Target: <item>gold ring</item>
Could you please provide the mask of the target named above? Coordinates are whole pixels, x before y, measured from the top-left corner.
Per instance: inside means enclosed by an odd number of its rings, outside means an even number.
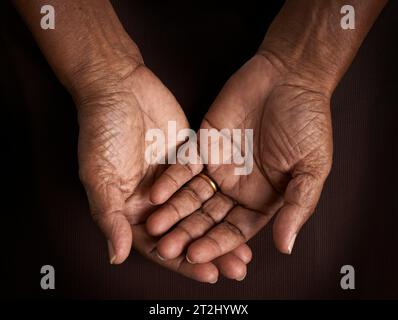
[[[207,182],[208,182],[208,183],[214,191],[215,192],[217,192],[217,188],[218,189],[216,184],[210,177],[205,174],[201,173],[199,173],[198,176],[202,178]]]

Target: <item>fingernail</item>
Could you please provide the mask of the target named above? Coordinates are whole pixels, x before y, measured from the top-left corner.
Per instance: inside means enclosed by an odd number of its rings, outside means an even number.
[[[217,283],[218,279],[217,277],[214,281],[211,281],[208,283],[213,284]]]
[[[111,241],[108,240],[107,245],[108,243],[108,250],[110,262],[110,264],[114,264],[115,261],[117,257],[114,251],[113,245],[112,245]]]
[[[238,278],[235,280],[239,281],[243,281],[245,278],[247,274],[246,272],[241,278]]]
[[[186,260],[189,262],[187,263],[194,264],[196,263],[194,262],[193,261],[189,259],[188,255],[186,255]],[[217,280],[216,281],[217,283]]]
[[[291,238],[288,248],[288,254],[291,254],[295,241],[297,234],[296,232]]]
[[[165,261],[166,259],[160,255],[158,251],[156,251],[156,254],[158,258],[162,261]]]

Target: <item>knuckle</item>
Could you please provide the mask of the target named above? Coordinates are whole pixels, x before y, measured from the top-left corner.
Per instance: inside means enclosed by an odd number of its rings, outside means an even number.
[[[192,204],[201,204],[202,202],[201,196],[195,190],[189,186],[185,186],[187,187],[182,188],[181,192],[182,196],[183,197],[187,196],[191,201]]]
[[[223,224],[224,228],[231,233],[232,233],[238,237],[241,241],[245,242],[248,240],[246,236],[242,230],[236,225],[231,222],[226,220]]]
[[[187,164],[182,166],[188,174],[192,177],[193,177],[200,173],[203,167],[201,164],[193,164],[189,163]]]
[[[224,251],[223,247],[222,246],[218,240],[211,235],[209,233],[206,237],[206,238],[210,243],[218,252],[218,254],[222,254]]]
[[[207,182],[201,178],[196,178],[198,179],[195,179],[187,185],[197,196],[201,201],[202,202],[203,202],[210,198],[214,193],[214,191],[208,182]]]
[[[180,220],[182,218],[179,210],[177,206],[171,201],[170,201],[166,204],[166,208],[169,208],[172,213],[173,211],[176,216],[177,220]]]
[[[166,177],[170,184],[172,184],[174,188],[178,189],[179,187],[179,185],[176,179],[166,171],[163,173],[165,177]]]
[[[217,224],[218,221],[214,219],[214,218],[210,212],[206,210],[206,207],[204,206],[197,211],[197,215],[209,226],[213,226],[213,225]]]
[[[224,195],[221,193],[217,192],[211,199],[204,204],[206,208],[206,210],[214,213],[218,213],[222,216],[220,219],[234,206],[234,202],[228,197]]]
[[[177,226],[177,230],[178,229],[185,234],[186,234],[186,235],[189,239],[189,241],[192,241],[194,238],[193,234],[191,233],[190,229],[185,226],[183,225],[185,224],[180,224]]]
[[[187,165],[188,171],[189,169],[191,173],[194,177],[195,176],[201,172],[203,168],[203,165],[201,164],[194,164],[188,163]]]

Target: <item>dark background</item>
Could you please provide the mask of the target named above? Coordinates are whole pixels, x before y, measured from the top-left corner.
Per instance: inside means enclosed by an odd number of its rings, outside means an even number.
[[[1,244],[1,269],[0,292],[3,297],[66,298],[159,298],[250,298],[254,299],[283,298],[398,298],[398,214],[397,159],[398,29],[397,25],[398,1],[390,1],[371,31],[350,68],[334,94],[332,105],[335,152],[333,168],[315,214],[305,226],[298,238],[292,256],[284,256],[274,249],[269,226],[249,242],[255,255],[247,277],[243,282],[221,280],[215,285],[200,284],[155,265],[133,252],[127,262],[117,267],[108,264],[106,242],[90,218],[86,198],[77,173],[77,128],[76,113],[69,95],[58,82],[18,15],[8,1],[1,1],[0,90],[2,159]],[[283,1],[242,1],[240,5],[229,3],[216,5],[210,1],[136,1],[121,0],[112,2],[126,29],[139,46],[147,64],[175,95],[184,108],[191,123],[195,128],[227,78],[253,55],[273,18],[281,7]],[[43,291],[40,287],[40,267],[46,264],[54,265],[56,272],[56,290]],[[340,267],[347,264],[354,265],[356,272],[356,289],[345,291],[340,288]]]

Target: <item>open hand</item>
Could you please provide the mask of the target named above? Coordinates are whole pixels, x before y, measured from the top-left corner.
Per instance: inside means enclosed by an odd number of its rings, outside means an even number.
[[[195,166],[177,164],[170,167],[154,184],[151,194],[151,201],[156,204],[166,203],[148,218],[147,227],[150,234],[158,237],[169,231],[160,241],[157,248],[160,255],[167,259],[172,259],[182,254],[187,247],[187,260],[193,263],[205,263],[227,253],[245,243],[265,226],[274,215],[273,234],[276,246],[282,253],[290,253],[297,234],[302,226],[314,210],[320,196],[324,182],[330,170],[332,155],[332,134],[328,95],[305,85],[297,74],[291,74],[276,67],[267,56],[258,54],[248,62],[227,82],[202,122],[201,129],[253,129],[254,136],[253,151],[254,162],[253,171],[248,175],[234,175],[234,164],[208,164],[203,172],[217,183],[219,191],[214,194],[203,193],[200,182],[203,178],[195,175],[200,171]],[[171,229],[177,223],[176,227]]]
[[[146,162],[144,156],[146,147],[145,134],[148,129],[155,128],[166,130],[168,121],[176,121],[177,129],[188,128],[188,123],[182,110],[173,96],[154,74],[141,63],[131,59],[104,66],[99,64],[92,70],[84,70],[79,75],[79,86],[76,91],[75,99],[77,103],[80,129],[79,140],[79,155],[80,177],[86,189],[93,218],[107,238],[111,263],[117,264],[123,262],[128,256],[135,235],[134,245],[143,255],[169,268],[200,281],[213,282],[217,280],[219,271],[228,277],[239,278],[246,272],[246,264],[251,260],[251,252],[248,246],[241,246],[234,251],[212,262],[194,266],[187,263],[184,256],[176,256],[174,260],[163,261],[156,256],[156,239],[148,235],[143,224],[147,217],[156,207],[149,201],[149,190],[157,176],[163,171],[164,165],[151,165]],[[169,144],[166,148],[176,148]]]

